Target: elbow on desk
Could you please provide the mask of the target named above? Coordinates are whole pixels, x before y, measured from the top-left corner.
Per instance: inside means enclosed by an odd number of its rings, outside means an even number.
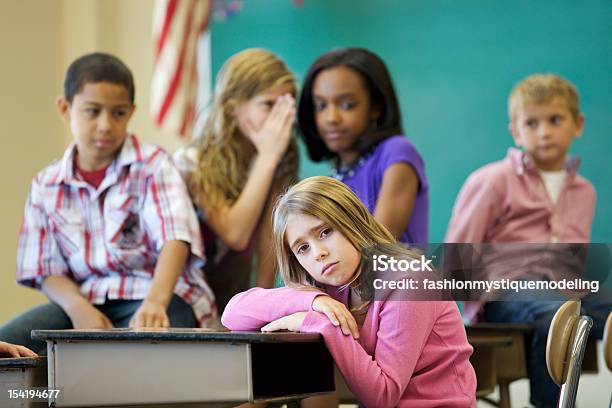
[[[222,325],[230,330],[240,330],[237,328],[238,324],[239,316],[236,316],[233,305],[235,298],[235,296],[230,300],[226,306],[224,311],[221,317],[221,321]]]
[[[253,325],[248,324],[248,318],[241,311],[242,307],[238,304],[242,294],[238,294],[232,297],[226,306],[224,311],[221,317],[221,321],[222,325],[230,330],[237,331],[255,330],[259,330],[260,327],[253,327]]]

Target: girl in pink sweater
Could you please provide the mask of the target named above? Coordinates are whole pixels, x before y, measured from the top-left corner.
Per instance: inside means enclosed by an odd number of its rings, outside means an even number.
[[[274,240],[278,267],[288,287],[273,289],[254,288],[232,297],[222,317],[222,323],[231,330],[260,330],[264,331],[287,330],[321,334],[348,386],[366,407],[475,407],[476,376],[469,360],[471,350],[456,303],[447,301],[423,301],[407,300],[401,290],[375,294],[372,284],[372,255],[417,258],[415,253],[400,246],[386,229],[373,218],[352,191],[342,183],[329,177],[312,177],[293,186],[276,204],[273,219]]]

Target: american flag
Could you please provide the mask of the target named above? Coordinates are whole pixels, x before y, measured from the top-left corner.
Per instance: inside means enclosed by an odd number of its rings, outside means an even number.
[[[198,43],[203,32],[207,29],[211,12],[212,0],[156,0],[154,8],[153,27],[155,58],[151,92],[151,114],[156,125],[163,130],[175,134],[179,134],[183,137],[191,137],[196,111],[198,96]]]

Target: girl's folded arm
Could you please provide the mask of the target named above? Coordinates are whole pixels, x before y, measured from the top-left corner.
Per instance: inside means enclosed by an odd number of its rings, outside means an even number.
[[[369,407],[392,407],[397,406],[412,376],[421,353],[435,322],[435,308],[428,302],[387,301],[381,310],[377,344],[374,356],[369,355],[357,340],[343,334],[339,328],[333,326],[324,314],[312,311],[308,313],[301,327],[301,332],[317,332],[323,335],[326,345],[332,355],[337,366],[361,403]]]
[[[303,290],[285,287],[272,289],[264,289],[256,287],[236,295],[230,300],[225,309],[221,319],[222,324],[230,330],[258,330],[265,325],[270,322],[277,319],[297,312],[308,311],[312,311],[312,303],[315,297],[326,294],[317,290]]]

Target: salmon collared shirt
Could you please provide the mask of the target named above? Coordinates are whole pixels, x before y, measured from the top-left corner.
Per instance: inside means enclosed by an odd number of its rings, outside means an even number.
[[[20,231],[17,258],[17,282],[23,285],[40,289],[44,278],[53,275],[69,276],[80,288],[81,294],[93,304],[103,304],[108,299],[145,299],[150,289],[156,264],[164,243],[171,240],[179,240],[190,244],[190,256],[173,291],[192,306],[200,325],[205,326],[216,314],[214,296],[205,281],[202,266],[204,262],[204,251],[196,215],[182,178],[166,152],[159,147],[141,143],[133,134],[126,138],[119,154],[109,167],[101,184],[96,189],[82,179],[74,167],[75,143],[69,147],[62,158],[43,169],[32,181]]]
[[[445,239],[446,243],[500,244],[482,247],[490,249],[491,258],[495,258],[495,267],[486,269],[487,276],[473,276],[472,279],[516,279],[526,275],[538,279],[555,279],[550,267],[543,267],[564,252],[561,243],[589,243],[595,208],[596,196],[594,186],[577,172],[580,162],[579,157],[571,156],[566,159],[567,177],[556,204],[551,200],[540,173],[532,159],[519,149],[510,148],[505,159],[485,165],[471,174],[467,179],[457,197]],[[464,311],[464,321],[476,322],[479,310],[484,302],[467,302]]]

